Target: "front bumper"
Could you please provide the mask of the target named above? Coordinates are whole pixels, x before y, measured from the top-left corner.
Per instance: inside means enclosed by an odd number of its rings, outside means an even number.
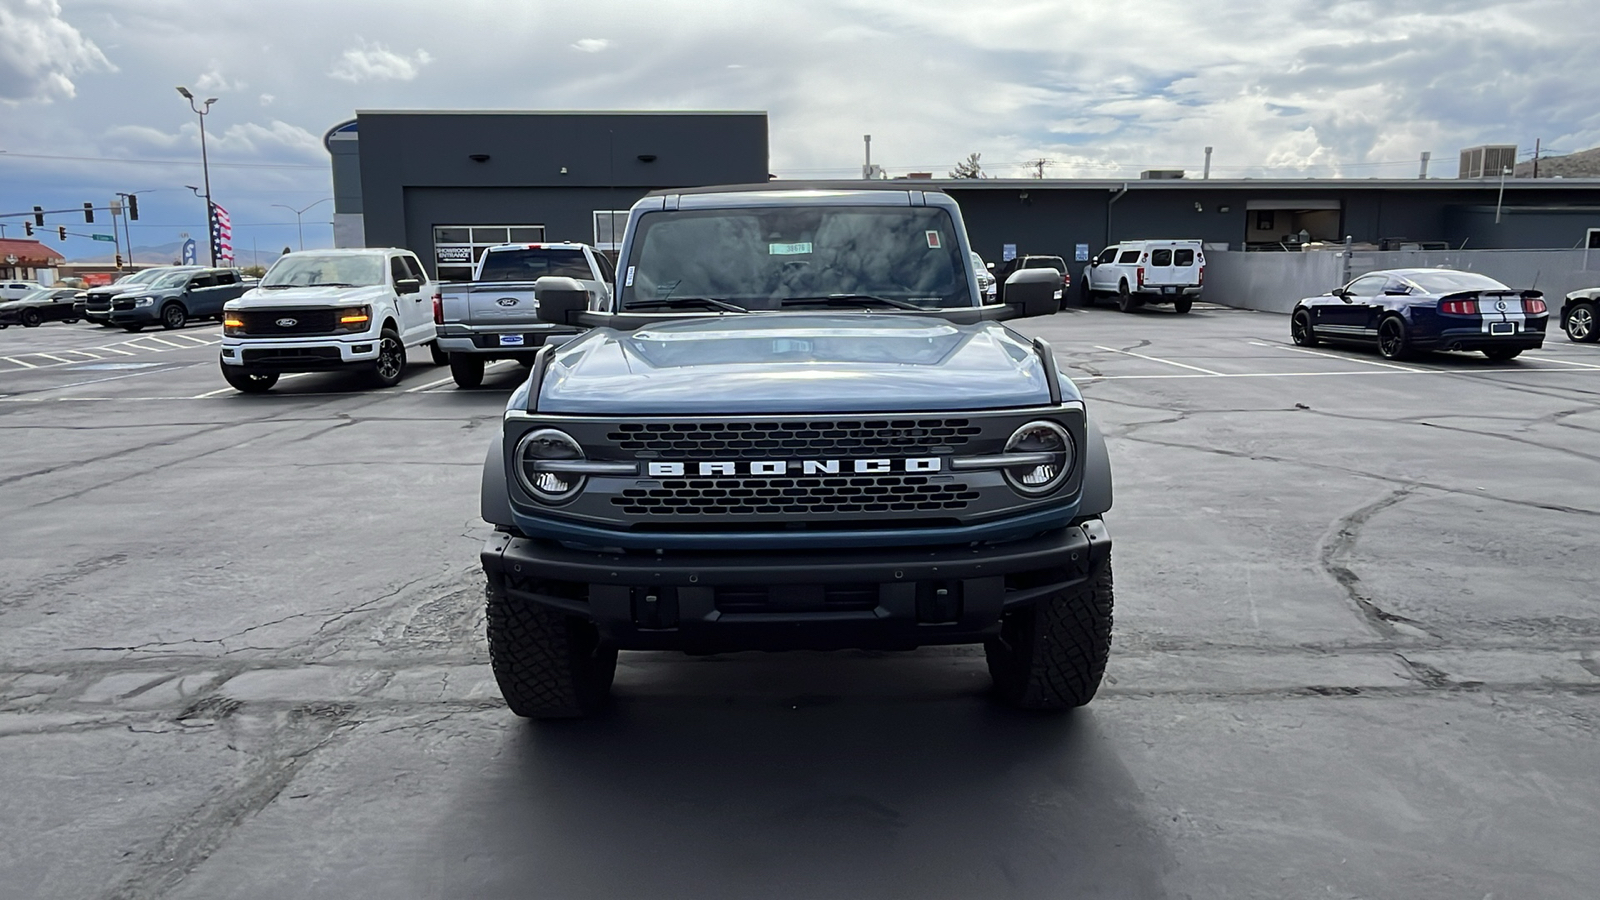
[[[377,360],[379,334],[366,334],[335,337],[323,336],[293,339],[265,339],[224,337],[221,349],[222,365],[238,366],[249,372],[270,373],[325,371],[360,364],[371,364]]]
[[[482,551],[482,563],[489,581],[502,584],[512,601],[538,604],[594,622],[606,642],[623,650],[668,649],[698,652],[841,648],[908,649],[923,645],[977,643],[997,634],[1002,613],[1083,583],[1110,559],[1111,539],[1102,521],[1095,519],[1002,544],[757,553],[746,550],[650,553],[571,549],[555,541],[496,534]]]
[[[115,325],[148,325],[160,323],[159,308],[156,304],[144,307],[136,307],[129,309],[112,309],[105,319]]]

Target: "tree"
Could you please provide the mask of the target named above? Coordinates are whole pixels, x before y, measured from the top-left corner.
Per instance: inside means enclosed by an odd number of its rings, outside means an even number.
[[[955,169],[949,173],[949,177],[955,179],[979,179],[987,177],[982,171],[980,159],[982,154],[974,151],[956,165]]]

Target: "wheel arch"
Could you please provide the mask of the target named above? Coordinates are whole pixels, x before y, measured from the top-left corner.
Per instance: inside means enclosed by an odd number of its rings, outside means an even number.
[[[1111,509],[1113,502],[1113,482],[1110,460],[1104,438],[1093,418],[1089,418],[1086,424],[1085,438],[1083,484],[1078,514],[1082,516],[1098,516]]]
[[[515,523],[512,514],[506,477],[503,442],[497,437],[489,445],[481,477],[481,492],[480,509],[482,518],[491,525],[513,527]]]

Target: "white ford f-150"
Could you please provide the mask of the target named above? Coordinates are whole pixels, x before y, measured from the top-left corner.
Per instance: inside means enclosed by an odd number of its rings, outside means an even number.
[[[412,252],[397,247],[293,252],[280,257],[262,279],[259,286],[225,305],[221,365],[226,382],[244,393],[269,391],[282,373],[364,368],[373,383],[383,388],[399,383],[404,373],[407,349],[434,341],[434,326],[428,301],[436,290]]]

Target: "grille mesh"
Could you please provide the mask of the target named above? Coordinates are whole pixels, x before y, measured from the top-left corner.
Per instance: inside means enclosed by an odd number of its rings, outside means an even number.
[[[333,333],[336,329],[338,310],[330,309],[283,309],[285,310],[241,311],[233,314],[243,322],[243,333],[258,336],[324,334]],[[277,324],[279,320],[293,319],[295,324],[287,327]]]
[[[864,476],[808,478],[771,478],[661,479],[659,487],[626,489],[611,501],[629,515],[684,516],[717,515],[827,514],[901,512],[928,512],[961,510],[980,495],[961,482],[933,481],[924,475],[876,475]]]
[[[916,455],[941,447],[961,447],[983,430],[963,418],[894,420],[829,420],[760,422],[621,423],[606,436],[615,446],[639,458],[677,459],[682,458],[753,459],[897,454]]]

